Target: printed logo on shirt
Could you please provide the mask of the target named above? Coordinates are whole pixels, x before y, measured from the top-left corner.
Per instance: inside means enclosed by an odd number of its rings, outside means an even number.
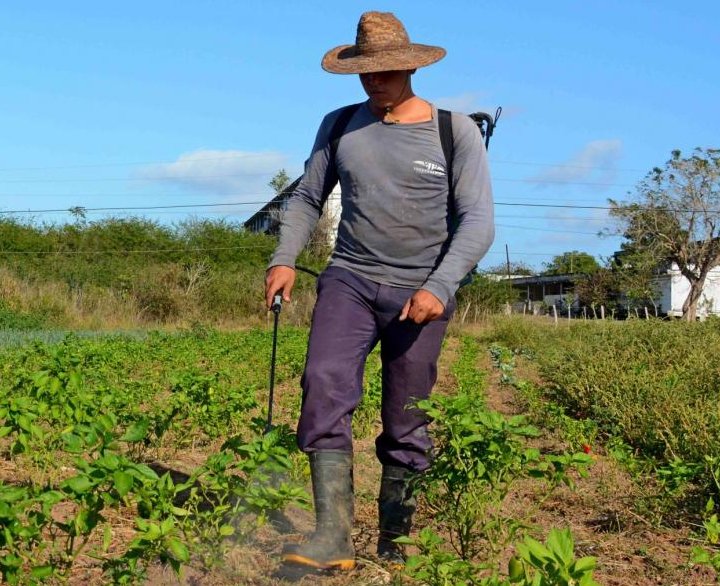
[[[439,176],[445,176],[446,172],[445,168],[441,165],[433,162],[418,160],[414,160],[413,163],[413,169],[415,173],[422,174],[429,174]]]

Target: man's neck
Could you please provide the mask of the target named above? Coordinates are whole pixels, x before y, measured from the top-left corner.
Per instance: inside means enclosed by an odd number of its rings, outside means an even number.
[[[414,95],[410,96],[389,109],[375,106],[370,101],[370,109],[378,118],[388,123],[414,123],[432,120],[432,107],[428,102]]]

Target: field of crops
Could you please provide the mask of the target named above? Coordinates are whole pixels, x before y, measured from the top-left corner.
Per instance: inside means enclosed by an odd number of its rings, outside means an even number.
[[[293,440],[285,426],[263,436],[269,341],[267,333],[255,331],[234,335],[199,331],[177,335],[150,333],[145,336],[67,337],[57,343],[36,342],[7,346],[1,351],[0,439],[3,458],[0,489],[0,573],[9,584],[73,577],[80,567],[97,566],[105,583],[133,583],[143,577],[149,563],[160,561],[179,569],[192,556],[209,558],[222,553],[221,543],[228,537],[240,538],[269,513],[291,502],[304,502],[308,497],[293,480]],[[297,376],[303,361],[305,332],[286,329],[277,374],[278,381]],[[174,469],[169,466],[180,454],[197,456],[197,465]],[[131,531],[119,519],[132,518]],[[283,482],[268,482],[282,475]]]
[[[543,397],[561,406],[577,420],[588,420],[603,437],[624,442],[646,461],[652,461],[676,482],[696,488],[701,498],[720,497],[720,359],[720,319],[697,323],[650,321],[576,323],[563,328],[538,328],[518,320],[505,320],[492,330],[492,338],[517,351],[537,367],[543,383]]]
[[[244,578],[242,566],[228,569],[224,559],[246,549],[263,526],[274,528],[283,510],[302,511],[309,503],[306,460],[295,451],[292,427],[299,409],[298,381],[303,365],[307,330],[283,326],[278,347],[276,428],[265,434],[271,334],[267,328],[225,333],[199,327],[182,333],[137,332],[130,335],[7,335],[0,352],[0,573],[3,583],[140,584],[144,583],[277,584],[271,564],[265,577]],[[643,484],[650,478],[662,497],[641,513],[654,525],[692,518],[696,521],[694,566],[720,567],[715,501],[718,493],[720,367],[712,352],[720,346],[718,324],[580,324],[568,328],[504,319],[479,331],[459,331],[448,339],[442,358],[442,379],[433,398],[420,404],[432,417],[436,449],[435,465],[417,486],[421,501],[418,524],[409,545],[412,555],[402,578],[369,559],[362,559],[359,572],[350,578],[324,578],[327,584],[410,582],[434,585],[482,584],[486,586],[595,584],[594,574],[612,576],[612,565],[584,542],[579,546],[567,520],[538,528],[538,516],[558,491],[570,491],[592,471],[595,451],[604,451]],[[354,417],[355,435],[367,447],[377,431],[381,376],[374,353],[366,369],[365,396]],[[501,414],[487,404],[488,389],[514,395],[528,415]],[[359,524],[372,527],[370,499],[362,496],[376,490],[358,473]],[[543,427],[561,437],[549,448]],[[192,570],[193,582],[182,582]]]

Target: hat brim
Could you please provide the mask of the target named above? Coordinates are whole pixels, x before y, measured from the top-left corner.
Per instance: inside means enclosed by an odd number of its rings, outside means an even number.
[[[446,50],[440,47],[418,44],[411,44],[398,49],[382,51],[376,54],[358,54],[356,45],[344,45],[333,48],[324,55],[321,64],[323,69],[331,73],[344,74],[353,74],[370,73],[384,71],[410,70],[426,66],[438,61],[446,55]]]

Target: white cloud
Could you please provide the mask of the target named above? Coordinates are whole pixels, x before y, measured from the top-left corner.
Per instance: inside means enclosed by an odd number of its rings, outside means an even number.
[[[439,108],[468,114],[480,111],[486,112],[494,116],[498,106],[491,106],[487,104],[487,99],[485,95],[476,93],[467,92],[456,96],[442,97],[432,99],[432,102]],[[512,106],[503,106],[502,113],[502,118],[506,119],[517,116],[523,112],[523,107]]]
[[[480,94],[472,93],[467,92],[457,96],[445,97],[440,97],[432,100],[435,105],[440,108],[458,112],[472,113],[481,109],[479,103]]]
[[[273,192],[267,185],[274,174],[282,168],[287,168],[287,158],[278,152],[251,152],[232,150],[199,150],[180,155],[175,162],[148,166],[139,171],[138,176],[149,181],[173,185],[188,190],[200,191],[202,194],[223,196],[254,195]]]
[[[536,181],[539,186],[545,187],[549,185],[580,183],[605,184],[610,183],[615,179],[617,165],[622,153],[622,141],[615,139],[610,140],[597,140],[589,143],[569,159],[563,163],[553,166],[542,172],[531,177],[530,181]]]

